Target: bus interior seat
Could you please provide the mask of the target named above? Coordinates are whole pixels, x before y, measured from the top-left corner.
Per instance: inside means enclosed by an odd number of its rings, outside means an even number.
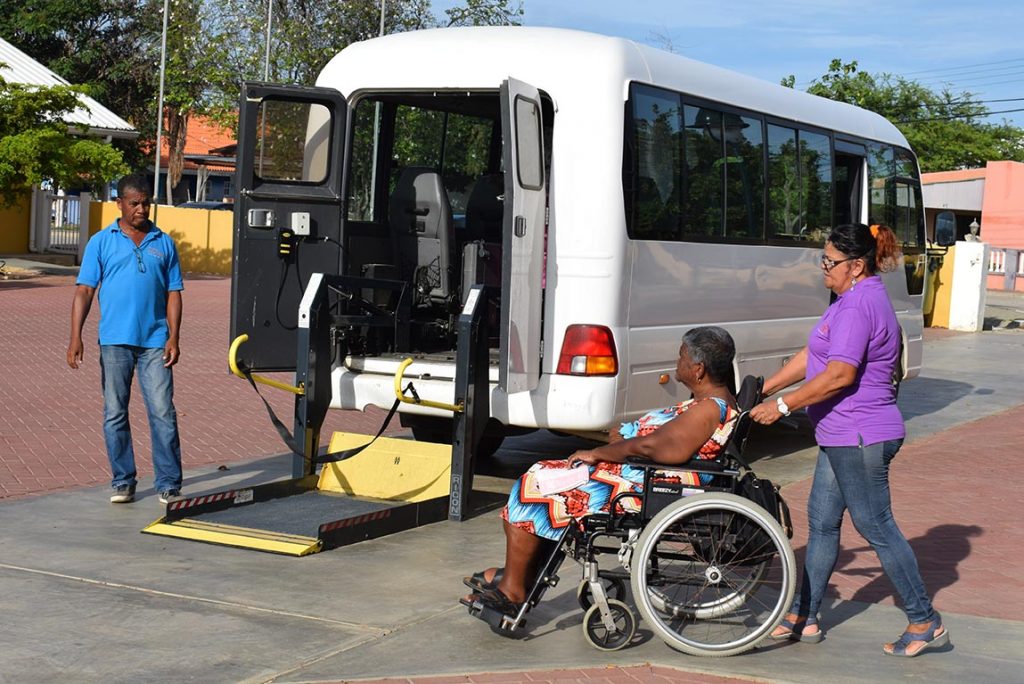
[[[412,280],[416,291],[415,302],[421,305],[447,301],[452,292],[451,269],[455,244],[452,211],[440,174],[428,167],[407,167],[401,171],[388,203],[389,223],[397,260],[404,278]]]
[[[501,259],[504,210],[503,202],[504,186],[504,174],[497,173],[482,176],[475,182],[468,196],[466,207],[465,242],[462,255],[462,301],[465,302],[472,286],[476,284],[498,287],[501,281]]]
[[[468,197],[466,207],[466,239],[498,243],[502,242],[504,179],[504,173],[483,175],[476,181]]]

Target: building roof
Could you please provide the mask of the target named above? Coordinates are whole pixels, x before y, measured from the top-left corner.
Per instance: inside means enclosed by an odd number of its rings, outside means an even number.
[[[925,173],[921,175],[921,181],[922,185],[970,181],[977,180],[985,180],[987,169],[985,168],[972,169]]]
[[[236,145],[234,132],[224,127],[207,117],[194,114],[189,120],[183,153],[185,170],[194,170],[203,165],[212,171],[233,172],[235,167],[235,151]],[[166,169],[168,165],[169,143],[165,130],[161,142],[161,168]]]
[[[187,164],[191,162],[204,165],[212,170],[233,171],[235,164],[234,153],[235,137],[234,132],[223,127],[207,117],[199,116],[193,116],[189,123],[184,153]],[[228,156],[216,152],[228,147],[231,151]]]
[[[32,86],[50,87],[71,85],[67,81],[0,37],[0,77],[9,82]],[[88,127],[88,133],[92,135],[131,139],[137,137],[138,133],[129,123],[89,96],[80,94],[79,99],[82,106],[64,117],[64,121],[70,126]]]

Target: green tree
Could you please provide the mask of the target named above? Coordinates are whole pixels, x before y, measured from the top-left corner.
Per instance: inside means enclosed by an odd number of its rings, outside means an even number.
[[[465,4],[447,9],[445,13],[447,19],[446,26],[491,26],[520,25],[524,12],[522,2],[512,3],[505,0],[465,0]]]
[[[71,83],[86,88],[90,95],[130,123],[147,138],[147,132],[155,129],[155,110],[161,7],[155,13],[140,0],[0,0],[0,36]],[[133,168],[142,168],[145,163],[137,143],[130,141],[115,141],[115,146],[122,150]]]
[[[1005,122],[994,124],[984,122],[989,110],[971,91],[956,93],[946,89],[937,92],[915,81],[885,73],[873,75],[860,70],[856,61],[846,63],[834,58],[825,74],[806,88],[809,93],[858,106],[878,113],[890,120],[899,128],[917,154],[922,172],[982,167],[989,160],[1007,160],[1024,161],[1024,130]],[[783,85],[794,88],[795,78],[790,75],[782,80]]]
[[[107,144],[70,134],[68,125],[61,118],[81,106],[78,97],[81,89],[65,86],[46,88],[9,83],[0,77],[0,201],[8,205],[34,185],[49,180],[56,186],[71,189],[94,188],[128,171],[119,151]]]

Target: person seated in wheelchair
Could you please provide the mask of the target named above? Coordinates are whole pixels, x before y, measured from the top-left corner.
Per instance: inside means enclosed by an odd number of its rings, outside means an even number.
[[[501,511],[506,542],[506,556],[504,568],[488,568],[463,580],[474,592],[459,601],[467,606],[479,604],[507,615],[514,615],[526,600],[546,547],[558,540],[567,526],[597,512],[609,512],[611,501],[622,492],[641,493],[645,469],[626,464],[627,457],[641,457],[659,464],[678,466],[694,459],[715,459],[721,454],[739,414],[730,385],[736,345],[727,331],[718,326],[692,328],[683,336],[676,368],[676,380],[692,393],[692,398],[669,407],[653,411],[611,433],[609,443],[594,449],[577,451],[564,460],[538,461],[512,487],[507,506]],[[675,469],[659,477],[676,478],[697,488],[712,477]],[[639,512],[640,498],[628,496],[618,499],[619,510]]]

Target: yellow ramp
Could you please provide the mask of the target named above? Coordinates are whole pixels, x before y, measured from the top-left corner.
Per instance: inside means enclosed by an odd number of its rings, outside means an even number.
[[[338,462],[325,464],[321,471],[317,490],[343,493],[348,495],[414,503],[449,496],[452,446],[404,439],[379,437],[373,445],[351,458]],[[370,439],[366,434],[335,432],[328,447],[331,453],[359,447]]]
[[[164,517],[141,530],[145,533],[181,538],[221,545],[238,547],[294,556],[303,556],[320,551],[323,545],[317,538],[188,519],[167,522]]]

